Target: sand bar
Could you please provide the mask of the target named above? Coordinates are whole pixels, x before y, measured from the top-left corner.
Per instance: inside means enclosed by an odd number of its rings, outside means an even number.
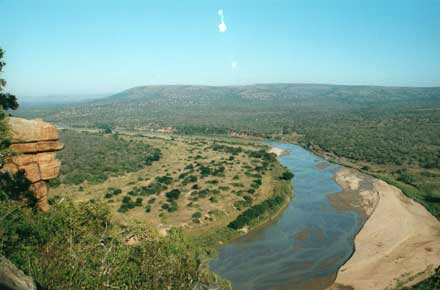
[[[276,147],[271,147],[271,149],[267,152],[272,153],[273,153],[277,155],[277,157],[281,156],[288,155],[288,152],[286,150]]]
[[[373,187],[369,190],[359,190],[360,200],[368,219],[355,239],[355,252],[345,265],[339,269],[335,283],[328,289],[349,289],[360,290],[391,289],[396,286],[399,281],[404,285],[409,286],[415,284],[431,275],[436,267],[440,265],[440,222],[421,205],[406,196],[397,188],[377,179],[370,177]],[[358,189],[361,181],[360,174],[352,169],[343,168],[336,173],[336,181],[345,189],[352,191]]]

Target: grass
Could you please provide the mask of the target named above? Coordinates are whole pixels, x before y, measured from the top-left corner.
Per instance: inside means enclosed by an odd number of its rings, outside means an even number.
[[[93,183],[86,180],[79,184],[64,183],[61,177],[61,184],[51,190],[51,196],[68,196],[77,201],[105,201],[108,205],[115,222],[124,223],[140,222],[154,224],[160,229],[167,230],[174,226],[182,228],[193,237],[223,228],[248,208],[260,203],[271,197],[283,181],[278,180],[278,171],[283,170],[274,156],[266,153],[267,146],[246,140],[219,137],[215,138],[192,136],[151,135],[146,136],[128,133],[118,135],[118,143],[144,145],[150,150],[157,148],[161,152],[160,159],[148,164],[143,163],[143,159],[135,160],[131,159],[136,170],[108,177],[104,182]],[[113,136],[99,134],[95,132],[78,132],[63,132],[78,138],[82,136],[105,141],[109,139],[113,141]],[[73,151],[69,155],[78,155],[82,149],[79,145],[72,148],[71,139],[65,138],[66,147]],[[121,150],[123,155],[138,154],[137,147],[129,146]],[[62,165],[71,168],[71,160],[61,157]],[[104,150],[102,158],[107,159]],[[110,149],[107,154],[113,154]]]

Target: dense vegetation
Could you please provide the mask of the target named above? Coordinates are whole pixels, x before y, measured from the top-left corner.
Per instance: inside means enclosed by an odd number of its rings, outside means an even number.
[[[435,272],[435,274],[431,277],[423,281],[412,287],[406,287],[402,289],[404,290],[435,290],[440,289],[440,267],[438,267]]]
[[[260,203],[254,205],[250,207],[238,216],[235,220],[228,224],[228,227],[235,230],[240,229],[246,226],[251,226],[257,224],[261,219],[265,218],[270,215],[279,210],[290,200],[290,196],[292,192],[291,188],[288,183],[276,181],[277,177],[280,180],[289,181],[293,178],[293,174],[286,169],[276,165],[273,169],[274,182],[278,184],[274,191],[276,193],[269,198]]]
[[[138,170],[160,159],[160,150],[140,141],[128,141],[120,137],[116,134],[110,135],[83,132],[81,133],[69,130],[61,130],[61,141],[69,145],[57,155],[62,163],[61,175],[59,179],[51,182],[53,184],[65,183],[66,184],[80,184],[86,181],[93,184],[104,182],[109,176],[117,176]]]
[[[76,205],[67,201],[54,201],[50,211],[46,213],[32,210],[16,201],[0,201],[0,254],[8,258],[19,268],[34,278],[40,289],[178,289],[182,290],[193,289],[208,289],[209,286],[218,285],[217,278],[204,268],[205,252],[188,240],[179,231],[171,231],[167,237],[161,237],[152,229],[145,226],[120,227],[111,222],[108,209],[105,204],[91,203],[83,203]],[[129,245],[126,240],[131,237],[136,241]]]
[[[42,116],[51,121],[70,126],[94,127],[105,122],[115,128],[142,129],[156,129],[168,126],[176,127],[179,132],[197,134],[224,134],[230,131],[243,132],[265,136],[299,134],[299,141],[310,146],[318,146],[327,151],[357,160],[365,160],[378,163],[409,164],[416,164],[426,168],[440,168],[440,88],[418,88],[285,84],[229,87],[187,86],[153,86],[133,88],[108,98],[71,107],[58,108],[51,112],[33,111],[24,108],[21,114]]]
[[[7,155],[7,149],[10,143],[7,124],[5,120],[5,114],[4,110],[15,110],[19,107],[15,96],[8,93],[3,92],[6,85],[6,81],[2,78],[0,78],[0,167],[2,166],[2,162],[3,158]],[[4,51],[0,48],[0,77],[3,71],[3,67],[7,64],[3,60]]]

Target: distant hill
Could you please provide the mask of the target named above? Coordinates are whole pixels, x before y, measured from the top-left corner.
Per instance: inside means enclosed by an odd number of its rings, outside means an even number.
[[[41,109],[38,113],[50,121],[71,126],[94,126],[98,123],[110,123],[114,126],[133,128],[157,128],[165,126],[206,126],[242,130],[254,130],[265,134],[280,130],[298,116],[308,117],[310,113],[318,113],[330,114],[343,112],[395,110],[440,107],[440,88],[423,88],[331,85],[309,84],[258,84],[246,86],[185,86],[181,85],[171,86],[146,86],[133,88],[103,99],[62,106],[53,107],[46,115]]]
[[[259,84],[246,86],[152,86],[136,87],[102,99],[77,104],[23,108],[20,114],[30,117],[42,117],[46,120],[65,126],[92,127],[108,124],[115,128],[157,130],[164,127],[175,127],[178,133],[195,133],[199,134],[226,133],[232,130],[256,135],[283,136],[294,133],[303,136],[298,141],[308,147],[318,146],[328,152],[354,159],[380,163],[395,163],[400,164],[411,163],[434,167],[440,166],[440,87],[424,88],[402,87],[356,86],[313,84]]]

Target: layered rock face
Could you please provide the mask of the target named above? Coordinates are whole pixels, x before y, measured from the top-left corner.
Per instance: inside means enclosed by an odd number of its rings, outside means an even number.
[[[58,177],[60,172],[61,162],[56,159],[56,151],[63,149],[63,145],[59,140],[59,136],[56,128],[52,125],[39,119],[33,120],[28,120],[20,118],[10,117],[8,119],[11,141],[10,149],[17,154],[7,158],[3,167],[1,170],[14,174],[20,170],[23,170],[27,179],[31,182],[30,188],[37,200],[37,207],[45,212],[49,209],[48,200],[48,189],[46,181]]]

